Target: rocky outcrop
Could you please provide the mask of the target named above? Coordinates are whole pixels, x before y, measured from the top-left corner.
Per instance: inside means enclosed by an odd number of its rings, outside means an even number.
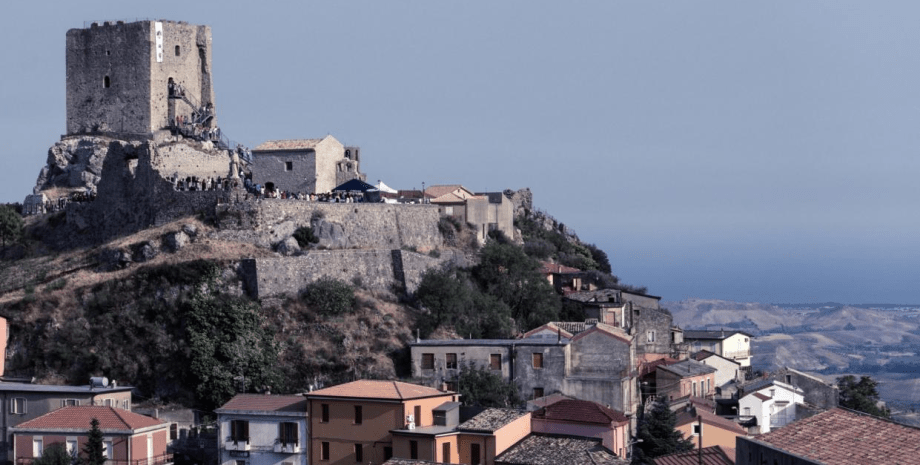
[[[141,144],[137,142],[117,141],[103,137],[86,136],[82,137],[63,139],[49,148],[46,165],[42,168],[32,192],[37,194],[45,190],[57,188],[67,191],[87,190],[95,192],[103,174],[103,167],[106,156],[110,152],[113,142],[123,147],[121,151],[130,147],[135,149]]]

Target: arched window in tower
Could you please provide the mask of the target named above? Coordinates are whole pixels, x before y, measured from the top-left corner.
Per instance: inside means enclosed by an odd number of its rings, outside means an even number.
[[[103,87],[106,88],[110,88],[111,83],[110,81],[110,77],[107,75],[105,75],[103,81]]]
[[[181,52],[180,47],[180,45],[176,45],[175,48],[175,56],[180,56]]]
[[[345,157],[350,159],[351,158],[351,154],[350,150],[346,150],[345,153]]]

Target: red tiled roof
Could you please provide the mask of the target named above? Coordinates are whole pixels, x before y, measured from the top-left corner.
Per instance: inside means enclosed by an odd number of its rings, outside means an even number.
[[[768,444],[774,448],[824,463],[839,465],[859,465],[875,463],[904,464],[917,463],[920,452],[920,428],[906,426],[876,417],[839,408],[836,408],[790,424],[750,440]]]
[[[533,418],[538,418],[550,420],[566,421],[609,425],[611,422],[620,423],[629,421],[624,413],[604,406],[595,402],[581,400],[568,399],[561,400],[538,410],[533,413]]]
[[[718,446],[704,447],[701,451],[697,450],[687,451],[658,457],[653,460],[654,465],[698,465],[700,453],[701,452],[703,465],[735,465],[735,449],[716,445]]]
[[[753,392],[752,395],[763,401],[766,401],[771,399],[772,398],[768,396],[760,393],[758,392]]]
[[[166,424],[163,421],[121,409],[101,406],[72,406],[59,409],[18,425],[17,429],[46,429],[53,430],[62,429],[89,430],[91,421],[94,417],[99,420],[99,428],[103,430],[116,430],[125,431]]]
[[[321,396],[397,400],[404,400],[442,395],[446,396],[456,394],[452,392],[444,392],[430,387],[395,381],[369,380],[359,380],[310,392],[307,397]]]
[[[679,360],[668,357],[664,357],[650,362],[645,363],[640,366],[640,372],[639,377],[647,375],[656,371],[657,367],[661,366],[665,366],[679,362]]]
[[[278,411],[301,412],[307,412],[306,399],[302,396],[263,395],[257,394],[238,394],[217,410],[265,411],[266,412]]]
[[[297,139],[295,140],[272,140],[264,142],[253,149],[253,151],[265,151],[288,150],[297,150],[314,149],[318,143],[324,139]]]
[[[632,337],[627,334],[623,329],[602,323],[598,323],[594,326],[576,335],[571,341],[574,342],[595,332],[600,332],[612,337],[620,340],[628,344],[632,342]]]
[[[718,427],[724,430],[741,435],[747,435],[747,431],[737,423],[731,420],[719,416],[701,409],[695,409],[695,414],[691,411],[680,412],[677,416],[677,420],[674,426],[681,426],[690,423],[695,423],[698,415],[701,418],[703,423]]]

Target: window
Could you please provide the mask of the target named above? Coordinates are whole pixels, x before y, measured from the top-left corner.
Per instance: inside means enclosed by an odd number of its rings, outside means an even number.
[[[693,424],[692,434],[696,436],[701,434],[701,425],[698,423],[694,423],[696,424]]]
[[[295,422],[281,422],[279,425],[279,441],[284,445],[292,444],[297,445],[299,444],[298,424]]]
[[[355,462],[358,463],[362,463],[363,461],[363,446],[360,444],[355,444],[354,446]]]
[[[790,374],[786,374],[785,377],[786,383],[791,385],[792,383],[792,377]]]
[[[291,161],[286,161],[285,164],[285,171],[292,171],[293,169],[293,162]]]
[[[651,343],[656,341],[656,333],[654,330],[650,330],[648,331],[647,332],[647,342]]]
[[[74,406],[79,406],[80,404],[79,400],[77,399],[62,399],[61,402],[61,407]]]
[[[27,404],[25,398],[12,398],[10,401],[10,413],[15,414],[23,414],[27,413]]]
[[[34,458],[38,458],[42,457],[43,449],[43,442],[41,438],[33,439],[33,452],[32,454]]]
[[[533,388],[533,399],[535,399],[540,398],[544,396],[544,389],[541,387],[537,388]]]
[[[321,460],[326,460],[326,461],[330,460],[330,443],[328,442],[322,442],[321,445]]]
[[[103,453],[106,459],[112,459],[113,457],[113,441],[111,440],[104,440],[103,443]]]
[[[181,54],[181,50],[179,45],[176,45],[175,48],[175,56],[180,56]]]
[[[421,406],[417,404],[414,408],[414,417],[415,423],[418,427],[422,425],[421,418],[422,413]]]
[[[104,400],[104,406],[109,407],[114,407],[115,405],[115,403],[113,399],[109,398],[105,399]]]
[[[122,401],[123,407],[121,407],[125,410],[130,410],[129,400],[126,399]]]
[[[245,420],[231,420],[230,424],[231,430],[230,440],[236,442],[249,442],[249,422]]]
[[[493,370],[500,370],[502,369],[501,362],[501,354],[491,354],[490,359],[490,369]]]
[[[424,370],[429,370],[434,369],[434,353],[423,353],[422,355],[421,368]]]
[[[446,355],[446,368],[449,369],[456,369],[458,368],[457,359],[457,354],[455,353],[449,353],[447,354]]]
[[[73,456],[74,452],[77,451],[77,440],[75,439],[67,439],[66,442],[66,452],[72,456]]]
[[[442,457],[440,461],[444,463],[452,463],[451,458],[451,444],[447,442],[442,444]]]
[[[329,404],[322,404],[321,407],[321,422],[324,423],[328,423],[329,421]]]
[[[104,76],[103,85],[104,88],[110,88],[111,83],[110,82],[110,77],[108,76]]]
[[[775,395],[775,389],[771,389],[769,390],[770,394],[770,398],[773,398]]]
[[[433,422],[434,426],[447,426],[447,418],[446,411],[442,411],[435,410],[433,413]]]
[[[543,353],[533,353],[532,356],[532,364],[533,368],[538,369],[542,369],[543,367]]]
[[[749,407],[744,407],[744,413],[742,413],[746,416],[750,416],[751,414],[751,408]]]
[[[480,444],[471,444],[471,465],[481,465],[481,457]]]
[[[177,440],[178,438],[178,424],[176,423],[171,423],[170,428],[170,440]]]
[[[410,459],[418,459],[418,442],[415,440],[410,440]]]
[[[358,405],[354,407],[354,424],[361,424],[363,419],[362,416],[362,406]]]

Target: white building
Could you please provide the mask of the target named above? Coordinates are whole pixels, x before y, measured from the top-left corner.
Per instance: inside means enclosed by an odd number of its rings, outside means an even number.
[[[739,400],[739,416],[755,416],[761,434],[767,433],[774,429],[782,427],[796,420],[797,404],[804,403],[804,392],[800,389],[778,381],[767,379],[746,387],[745,393]]]
[[[308,465],[307,401],[303,396],[292,396],[240,394],[215,411],[218,415],[218,440],[221,465]]]
[[[744,380],[740,364],[733,360],[728,359],[717,354],[704,350],[696,353],[693,357],[696,360],[711,367],[716,368],[715,379],[715,387],[720,389],[726,386]]]
[[[707,350],[727,359],[737,362],[746,373],[750,374],[752,357],[751,342],[753,335],[738,330],[684,330],[684,342],[689,344],[690,353],[695,353],[703,350]]]

